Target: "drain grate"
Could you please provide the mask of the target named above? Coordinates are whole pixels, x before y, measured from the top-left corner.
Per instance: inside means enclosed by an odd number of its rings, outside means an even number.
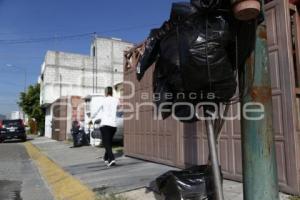
[[[18,181],[0,180],[0,199],[3,200],[22,200],[22,198],[20,194],[21,192],[21,188],[22,182]]]

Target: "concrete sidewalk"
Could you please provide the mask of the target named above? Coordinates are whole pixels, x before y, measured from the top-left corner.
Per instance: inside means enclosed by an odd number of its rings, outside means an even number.
[[[67,172],[88,186],[90,189],[99,194],[111,194],[109,193],[119,194],[133,200],[153,200],[164,199],[158,195],[151,192],[146,189],[155,178],[170,170],[178,170],[175,168],[122,156],[122,153],[117,154],[117,166],[111,168],[107,168],[104,162],[100,158],[103,154],[104,149],[91,147],[69,148],[73,145],[63,142],[59,142],[43,137],[39,137],[30,142],[44,154]],[[242,184],[230,181],[224,181],[224,188],[225,198],[228,200],[242,200]],[[288,199],[287,195],[282,195],[282,200]]]

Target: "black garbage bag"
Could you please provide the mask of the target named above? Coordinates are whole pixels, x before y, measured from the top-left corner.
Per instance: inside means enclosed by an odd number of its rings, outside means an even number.
[[[84,136],[83,145],[88,146],[90,145],[90,133],[84,133]]]
[[[148,41],[153,41],[147,43],[145,52],[140,61],[137,68],[138,77],[139,81],[149,66],[158,58],[156,65],[162,75],[160,79],[167,79],[171,89],[174,94],[181,92],[189,93],[193,92],[209,94],[214,94],[216,101],[220,101],[227,102],[235,93],[237,84],[234,71],[236,63],[232,63],[227,51],[229,46],[235,46],[235,33],[230,30],[230,23],[232,20],[230,11],[225,9],[230,5],[229,0],[225,6],[223,1],[212,1],[198,0],[191,3],[173,3],[170,20],[164,24],[161,28],[151,32]],[[198,102],[207,100],[207,95],[200,95]],[[215,10],[207,15],[204,10],[208,11],[213,8],[220,8],[220,10]],[[153,38],[160,38],[154,40]]]
[[[179,47],[180,59],[180,66],[183,82],[183,86],[186,92],[201,92],[205,95],[197,98],[201,101],[206,101],[209,94],[214,94],[216,102],[228,102],[234,95],[237,87],[235,72],[235,63],[232,63],[227,52],[227,47],[234,45],[234,34],[230,30],[230,26],[228,14],[220,11],[220,13],[198,16],[191,18],[178,28]]]
[[[213,179],[211,168],[206,165],[198,166],[188,169],[181,171],[170,171],[162,175],[156,179],[156,185],[151,187],[154,191],[157,190],[165,196],[166,200],[213,200],[214,196],[214,192]]]
[[[74,143],[74,147],[80,147],[84,145],[84,140],[85,134],[84,132],[80,130],[80,131],[75,134],[73,138]]]
[[[83,146],[85,141],[85,136],[86,138],[84,130],[80,130],[80,125],[78,121],[73,121],[72,123],[71,134],[73,138],[73,146],[75,147],[79,147]]]
[[[151,30],[150,34],[145,43],[145,50],[143,54],[140,58],[137,65],[137,69],[136,71],[138,80],[141,80],[145,72],[156,60],[158,56],[159,48],[158,29],[154,29],[152,30]]]
[[[170,21],[174,23],[178,23],[183,20],[194,14],[198,12],[197,8],[192,5],[191,3],[187,2],[175,2],[177,3],[173,3],[172,6],[170,17]]]
[[[93,130],[92,133],[92,138],[95,139],[102,139],[100,128],[97,128]]]
[[[199,11],[203,12],[207,12],[214,11],[214,10],[223,8],[224,3],[228,3],[229,5],[230,1],[228,0],[191,0],[191,4],[196,7]]]
[[[143,54],[139,59],[137,66],[137,80],[141,80],[145,72],[157,59],[160,52],[165,52],[164,49],[161,49],[162,46],[160,45],[161,39],[162,39],[171,32],[175,30],[174,28],[177,24],[186,19],[190,16],[197,13],[197,9],[189,3],[185,2],[181,2],[177,3],[172,3],[172,10],[170,16],[170,20],[166,22],[158,29],[152,29],[145,43],[145,50]],[[178,61],[178,53],[173,56],[173,54],[169,55],[168,59],[172,61],[174,60]],[[172,44],[167,46],[174,49],[174,43],[170,43]],[[173,53],[175,51],[170,51]],[[176,34],[172,36],[176,36]],[[169,41],[172,42],[174,41]]]
[[[78,121],[73,121],[72,124],[71,133],[73,140],[73,147],[78,147],[78,139],[77,135],[79,134],[80,130],[80,126]]]
[[[156,29],[153,37],[156,38],[155,47],[155,51],[149,51],[154,49],[154,48],[147,48],[141,60],[148,65],[138,65],[138,80],[142,79],[143,75],[148,68],[156,61],[153,79],[153,93],[158,95],[162,98],[154,100],[158,108],[165,108],[160,111],[164,119],[173,114],[178,117],[181,122],[193,122],[197,120],[194,110],[187,106],[179,106],[174,109],[173,104],[186,102],[195,106],[199,103],[204,102],[224,103],[229,102],[236,93],[237,83],[237,70],[242,71],[245,65],[245,61],[250,55],[254,48],[255,42],[255,34],[257,26],[262,20],[258,19],[250,21],[239,21],[234,18],[231,9],[231,4],[229,0],[191,0],[191,3],[175,3],[172,8],[170,19],[160,29]],[[149,59],[150,54],[146,52],[153,52],[155,59]],[[176,97],[181,93],[185,94],[184,98]],[[165,98],[168,94],[172,94],[172,98]],[[184,119],[193,115],[189,120]],[[193,98],[189,98],[192,93]]]

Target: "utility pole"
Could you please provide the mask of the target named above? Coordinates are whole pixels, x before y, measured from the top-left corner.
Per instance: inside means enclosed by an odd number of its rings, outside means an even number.
[[[97,63],[96,60],[96,40],[97,36],[95,32],[93,35],[93,46],[92,51],[93,67],[92,71],[93,81],[93,93],[95,93],[95,85],[97,89],[97,82],[96,84],[97,78],[95,78],[97,73],[96,70]]]
[[[60,73],[59,77],[59,81],[60,93],[60,99],[62,96],[62,76]]]
[[[242,143],[243,165],[244,198],[246,200],[279,200],[277,169],[273,129],[272,114],[272,92],[269,67],[268,64],[268,51],[266,25],[262,24],[257,28],[255,50],[250,63],[246,67],[246,77],[251,77],[254,70],[254,77],[253,84],[250,88],[249,92],[242,100],[243,111],[242,122]],[[249,105],[251,109],[259,109],[258,103],[264,108],[264,112],[246,112],[245,105]],[[255,120],[246,119],[245,114],[253,118],[260,118],[260,116],[264,115],[263,119]],[[263,10],[264,4],[263,0],[260,0]]]
[[[98,93],[98,65],[97,50],[97,36],[95,33],[95,63],[96,77],[96,93]]]

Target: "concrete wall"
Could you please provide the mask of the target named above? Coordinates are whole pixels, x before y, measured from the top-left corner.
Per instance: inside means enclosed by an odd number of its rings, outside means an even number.
[[[129,50],[134,44],[126,42],[116,39],[96,38],[92,44],[91,49],[91,55],[92,57],[95,50],[95,57],[93,57],[93,62],[97,69],[98,73],[97,82],[97,91],[94,93],[103,93],[105,87],[109,86],[113,86],[124,81],[123,72],[123,59],[124,51]]]
[[[92,92],[92,83],[90,80],[92,76],[92,59],[88,56],[83,55],[60,52],[48,51],[46,55],[44,64],[42,65],[41,88],[41,104],[51,104],[61,96],[84,96]]]
[[[62,96],[79,96],[83,97],[93,93],[104,93],[104,88],[108,86],[112,86],[117,84],[123,82],[123,55],[125,50],[127,50],[133,46],[133,44],[114,39],[96,38],[91,45],[91,56],[70,53],[50,51],[47,52],[44,63],[42,65],[42,70],[40,79],[41,87],[41,104],[50,104]],[[95,49],[95,55],[93,58],[93,49]],[[92,89],[94,85],[95,90]],[[97,83],[97,90],[96,87],[96,81]]]

